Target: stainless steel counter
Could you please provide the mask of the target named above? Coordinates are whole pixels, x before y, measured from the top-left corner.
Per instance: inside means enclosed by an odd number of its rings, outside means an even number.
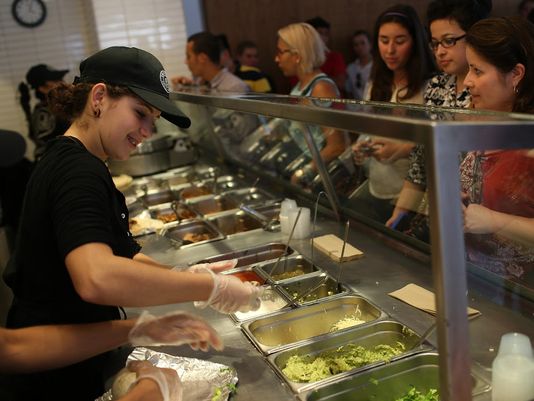
[[[416,261],[384,245],[375,238],[352,229],[349,236],[349,242],[366,253],[362,259],[343,263],[341,280],[354,291],[370,300],[392,318],[399,321],[421,334],[434,322],[432,316],[387,295],[409,283],[414,283],[431,290],[432,278],[430,266]],[[179,304],[149,308],[154,313],[159,314],[178,309],[194,312],[206,318],[219,332],[225,344],[225,351],[204,353],[193,351],[187,347],[163,347],[158,350],[175,355],[188,356],[225,364],[236,369],[239,379],[238,391],[231,399],[240,400],[289,400],[295,397],[291,391],[274,372],[261,354],[252,344],[230,317],[218,313],[209,308],[204,310],[195,309],[192,304]],[[469,306],[478,309],[483,314],[469,323],[471,343],[470,348],[473,361],[482,368],[484,379],[491,380],[490,366],[497,350],[501,335],[515,330],[534,338],[534,316],[522,316],[511,311],[509,307],[499,306],[500,300],[491,299],[471,289],[468,298]],[[253,232],[240,236],[176,251],[164,239],[149,243],[143,252],[164,263],[171,265],[185,265],[213,255],[273,242],[286,242],[279,232]],[[315,236],[330,233],[343,237],[343,225],[319,219]],[[338,275],[338,265],[322,253],[314,251],[314,262],[334,277]],[[291,247],[308,258],[311,256],[309,240],[296,240],[291,242]],[[489,392],[473,399],[484,401],[492,399]],[[141,311],[133,308],[126,311],[131,316]],[[430,336],[430,342],[436,347],[436,334]],[[496,292],[491,298],[497,297]]]

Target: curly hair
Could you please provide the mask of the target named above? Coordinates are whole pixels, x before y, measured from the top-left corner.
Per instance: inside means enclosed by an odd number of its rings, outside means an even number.
[[[71,122],[82,115],[84,109],[87,102],[88,96],[94,84],[88,83],[69,84],[62,82],[49,91],[48,96],[48,106],[51,112],[60,118]],[[106,84],[107,93],[112,99],[117,99],[123,96],[127,96],[138,97],[126,87],[117,86]]]

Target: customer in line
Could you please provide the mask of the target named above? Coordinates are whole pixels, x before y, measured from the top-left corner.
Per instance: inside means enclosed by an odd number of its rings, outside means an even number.
[[[268,78],[259,68],[259,57],[257,45],[251,41],[245,40],[238,43],[237,50],[237,62],[235,74],[249,86],[253,92],[261,92],[265,93],[272,92],[271,84]]]
[[[427,82],[435,72],[434,61],[427,43],[425,32],[414,9],[410,6],[401,4],[390,7],[381,14],[376,21],[373,36],[376,50],[370,80],[365,92],[365,100],[399,103],[423,104],[423,91]],[[413,147],[412,143],[403,142],[377,137],[360,137],[353,147],[356,164],[367,163],[368,181],[353,200],[356,207],[360,207],[375,220],[385,223],[391,215],[409,166],[408,156]]]
[[[285,76],[298,76],[298,82],[292,90],[291,95],[296,96],[326,98],[339,98],[340,94],[334,81],[319,69],[324,62],[326,47],[315,29],[307,23],[295,23],[282,28],[278,31],[277,52],[275,60]],[[327,163],[334,159],[341,154],[347,145],[344,133],[338,130],[324,129],[318,126],[309,126],[310,132],[324,162]],[[303,153],[310,154],[303,133],[307,128],[304,124],[292,120],[289,129],[289,133]],[[292,182],[308,185],[317,173],[316,165],[312,162],[299,169],[291,177]]]
[[[466,35],[471,26],[480,20],[488,17],[492,8],[491,0],[480,0],[450,1],[436,0],[430,3],[427,9],[427,22],[431,37],[429,44],[434,53],[438,65],[442,73],[435,75],[429,82],[424,94],[424,101],[426,105],[432,106],[466,108],[470,106],[471,100],[470,93],[464,83],[469,67],[466,56]],[[427,186],[424,149],[423,145],[416,145],[410,155],[410,167],[401,192],[392,215],[385,224],[389,227],[401,228],[408,234],[424,241],[429,241],[428,215],[426,208],[426,201],[422,204]]]
[[[190,272],[172,271],[140,252],[140,247],[133,239],[128,226],[128,212],[124,197],[115,187],[105,161],[109,158],[125,161],[139,144],[151,136],[155,120],[160,116],[185,129],[191,123],[169,99],[169,89],[165,71],[159,61],[150,53],[136,48],[110,47],[94,54],[80,63],[80,75],[73,84],[60,84],[49,93],[49,105],[51,110],[73,121],[66,133],[52,141],[34,171],[27,188],[15,250],[5,272],[6,283],[13,289],[14,297],[6,325],[11,329],[46,324],[90,323],[120,319],[118,306],[131,307],[198,301],[199,308],[208,306],[225,313],[259,307],[260,289],[231,276],[220,275],[206,267]],[[75,392],[78,400],[93,400],[103,392],[103,367],[110,363],[110,354],[102,354],[78,364],[43,373],[16,377],[11,381],[17,400],[54,399],[70,399]],[[231,262],[218,268],[232,267],[235,263]]]
[[[466,234],[467,260],[498,275],[534,289],[534,156],[532,150],[492,150],[470,151],[460,165],[461,186],[463,193],[464,230]],[[520,17],[487,18],[473,25],[466,35],[467,48],[466,52],[469,70],[464,82],[471,94],[473,108],[505,112],[534,113],[534,25]]]

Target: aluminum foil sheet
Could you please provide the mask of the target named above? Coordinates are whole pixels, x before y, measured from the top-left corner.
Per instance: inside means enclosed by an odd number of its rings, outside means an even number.
[[[238,381],[237,374],[234,369],[225,365],[193,358],[180,357],[158,352],[142,347],[136,347],[128,357],[128,361],[141,360],[148,360],[157,367],[166,368],[171,368],[177,371],[183,386],[183,401],[224,401],[228,400],[230,394],[235,391],[235,387]],[[94,401],[112,401],[111,389]]]

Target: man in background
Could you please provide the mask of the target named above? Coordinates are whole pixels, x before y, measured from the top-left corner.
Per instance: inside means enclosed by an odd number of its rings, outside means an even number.
[[[347,97],[359,100],[364,99],[364,90],[370,75],[373,62],[371,51],[372,47],[369,33],[364,30],[357,30],[352,37],[352,47],[356,56],[355,60],[347,66],[347,75],[346,86],[345,88]]]
[[[249,86],[253,92],[272,92],[272,87],[270,82],[266,75],[258,68],[259,62],[258,48],[254,42],[246,40],[239,43],[237,47],[237,64],[235,74]]]
[[[242,92],[248,92],[250,89],[244,82],[221,65],[221,46],[218,38],[214,35],[208,32],[200,32],[189,37],[187,42],[186,51],[186,63],[194,78],[199,79],[211,88],[221,91]],[[173,85],[180,84],[192,84],[192,79],[185,77],[176,77],[172,79]]]

